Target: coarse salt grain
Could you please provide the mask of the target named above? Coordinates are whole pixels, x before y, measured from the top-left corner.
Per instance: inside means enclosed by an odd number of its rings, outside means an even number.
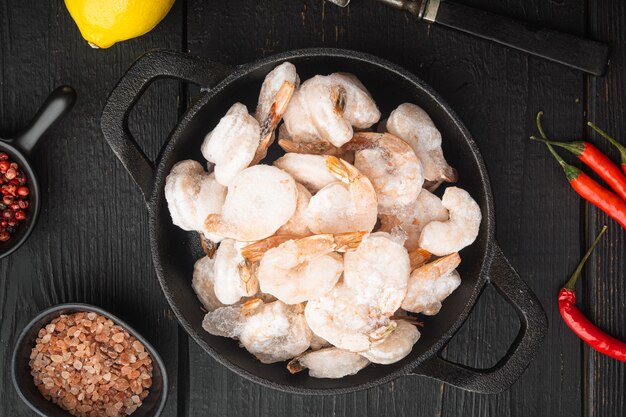
[[[147,396],[152,382],[152,360],[142,344],[123,329],[108,319],[93,312],[58,316],[38,332],[38,338],[30,356],[31,373],[37,387],[46,398],[78,417],[105,416],[118,417],[132,414]]]

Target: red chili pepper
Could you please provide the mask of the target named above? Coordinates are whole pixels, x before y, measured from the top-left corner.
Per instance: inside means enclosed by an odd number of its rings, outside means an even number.
[[[613,146],[617,148],[620,153],[621,157],[621,166],[622,170],[626,175],[626,147],[618,142],[618,141],[596,126],[591,122],[587,122],[588,126],[590,127],[603,137],[609,141]]]
[[[570,184],[579,195],[603,211],[618,222],[626,230],[626,201],[622,200],[619,196],[603,187],[579,169],[565,162],[548,142],[546,145],[562,167]],[[537,126],[542,138],[547,141],[547,138],[541,124],[541,117],[543,113],[539,112],[537,116]]]
[[[571,142],[567,143],[547,140],[542,139],[531,136],[531,139],[536,140],[566,149],[575,155],[595,172],[626,202],[626,176],[621,172],[619,167],[591,143],[582,141]]]
[[[582,340],[594,349],[601,353],[626,363],[626,343],[616,339],[596,327],[576,306],[576,297],[574,289],[577,280],[581,273],[586,262],[597,245],[600,239],[607,229],[605,225],[589,249],[575,271],[559,293],[558,301],[559,303],[559,311],[565,322]]]

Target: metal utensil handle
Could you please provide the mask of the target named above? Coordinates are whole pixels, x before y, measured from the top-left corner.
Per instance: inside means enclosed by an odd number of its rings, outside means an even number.
[[[550,60],[575,69],[595,75],[603,75],[607,68],[610,49],[607,44],[556,31],[546,29],[510,18],[502,16],[449,1],[432,0],[428,3],[438,4],[437,10],[433,16],[424,16],[425,20],[433,20],[439,24],[459,30],[476,36],[485,39]]]
[[[122,77],[109,96],[102,113],[101,122],[101,129],[106,139],[113,151],[137,184],[142,192],[146,201],[149,201],[153,188],[154,180],[154,162],[147,157],[130,132],[128,125],[128,114],[151,83],[161,78],[171,78],[193,83],[205,87],[212,87],[225,78],[232,71],[230,67],[174,51],[154,50],[146,53],[137,59]]]
[[[10,143],[26,156],[29,156],[34,149],[45,132],[53,126],[61,117],[69,112],[75,104],[76,98],[76,92],[72,87],[66,85],[58,87],[52,91],[40,108],[27,127],[14,138],[7,140]]]
[[[504,298],[508,302],[513,306],[520,320],[520,329],[518,335],[505,355],[494,367],[487,369],[477,369],[450,362],[437,355],[419,366],[413,373],[433,378],[454,386],[471,391],[490,394],[502,392],[510,387],[522,374],[528,366],[539,348],[546,334],[548,326],[547,318],[537,298],[533,292],[512,267],[496,243],[492,246],[492,260],[489,270],[490,281]]]

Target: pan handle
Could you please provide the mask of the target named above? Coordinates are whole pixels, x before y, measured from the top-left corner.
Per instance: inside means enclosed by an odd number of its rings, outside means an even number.
[[[154,182],[154,162],[147,157],[130,132],[128,125],[128,117],[130,112],[139,99],[152,82],[164,78],[170,78],[192,83],[205,87],[212,87],[222,80],[233,70],[225,65],[208,61],[182,53],[164,50],[154,50],[146,53],[137,59],[122,77],[109,96],[102,113],[101,122],[101,129],[107,142],[139,187],[147,202],[150,199]]]
[[[509,388],[522,374],[528,366],[539,348],[547,332],[548,325],[547,318],[538,299],[529,287],[518,275],[504,255],[498,245],[494,243],[492,247],[492,258],[488,273],[490,282],[494,286],[507,302],[513,306],[520,320],[520,329],[518,335],[505,355],[494,367],[487,369],[477,369],[458,364],[445,360],[438,354],[420,365],[414,370],[413,374],[426,376],[469,391],[490,394],[499,393]]]

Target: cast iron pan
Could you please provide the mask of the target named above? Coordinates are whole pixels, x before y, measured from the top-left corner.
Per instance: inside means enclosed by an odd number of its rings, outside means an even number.
[[[46,131],[64,115],[70,111],[76,100],[76,94],[73,88],[69,86],[59,86],[47,98],[29,124],[24,130],[13,138],[5,139],[0,138],[0,151],[7,153],[13,161],[17,162],[26,175],[27,179],[27,185],[30,189],[29,200],[29,206],[27,210],[27,218],[17,226],[17,230],[7,242],[0,242],[0,259],[14,252],[28,239],[37,221],[41,203],[41,198],[37,178],[28,160],[33,151]]]
[[[284,53],[233,68],[175,52],[161,51],[148,52],[137,60],[122,78],[109,97],[102,114],[101,127],[109,145],[138,185],[145,198],[149,213],[151,248],[157,275],[166,297],[185,330],[215,359],[240,375],[258,383],[287,392],[307,394],[339,394],[372,387],[399,377],[427,376],[467,390],[485,393],[500,393],[519,378],[538,349],[547,329],[547,319],[536,297],[509,264],[494,239],[494,208],[487,171],[474,141],[457,116],[430,87],[409,72],[389,62],[370,55],[338,49],[308,49]],[[449,162],[458,169],[460,176],[459,186],[469,191],[481,206],[483,221],[477,241],[460,253],[464,260],[459,271],[463,279],[461,286],[447,299],[440,313],[433,317],[423,317],[425,324],[420,339],[409,356],[397,363],[385,366],[371,365],[355,375],[336,380],[310,378],[305,371],[292,376],[282,363],[270,365],[261,364],[233,340],[210,335],[201,328],[203,310],[191,287],[193,264],[203,253],[199,246],[197,233],[185,232],[172,224],[164,196],[165,179],[174,163],[189,158],[204,161],[199,151],[203,139],[234,102],[239,101],[254,109],[264,76],[277,65],[288,60],[295,65],[301,78],[306,79],[314,75],[342,71],[354,73],[370,90],[384,115],[403,102],[415,102],[427,111],[443,134],[445,155]],[[452,363],[440,357],[439,353],[463,323],[487,283],[493,285],[518,314],[521,323],[519,333],[506,354],[492,369],[475,369]],[[157,162],[153,162],[146,156],[130,133],[127,122],[129,112],[147,87],[158,78],[175,78],[205,87],[175,128]],[[283,154],[276,145],[267,156],[270,161]]]

